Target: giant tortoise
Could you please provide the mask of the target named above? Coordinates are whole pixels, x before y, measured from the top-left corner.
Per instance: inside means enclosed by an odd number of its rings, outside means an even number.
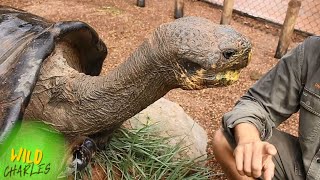
[[[53,127],[69,138],[84,136],[95,138],[110,133],[121,125],[124,121],[133,116],[163,96],[172,89],[177,88],[188,90],[194,90],[229,85],[238,79],[240,70],[249,64],[251,45],[248,39],[229,26],[217,25],[206,19],[198,17],[185,17],[160,26],[128,57],[126,61],[105,75],[99,75],[101,71],[103,62],[107,54],[107,48],[94,30],[87,23],[76,21],[59,22],[53,23],[40,17],[18,9],[0,6],[0,145],[5,143],[9,136],[14,136],[13,128],[17,126],[22,119],[38,119]]]

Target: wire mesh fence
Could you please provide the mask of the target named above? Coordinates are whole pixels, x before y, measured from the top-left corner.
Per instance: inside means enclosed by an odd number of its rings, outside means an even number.
[[[247,14],[251,16],[260,18],[279,24],[283,24],[286,14],[288,4],[290,0],[235,0],[234,9],[243,13]],[[298,18],[296,22],[295,29],[304,32],[311,34],[320,35],[320,0],[301,0],[301,7]],[[223,0],[205,0],[205,1],[221,6],[223,5]]]

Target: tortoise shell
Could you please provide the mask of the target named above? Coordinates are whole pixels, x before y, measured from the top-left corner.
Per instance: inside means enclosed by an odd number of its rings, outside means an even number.
[[[33,90],[36,84],[39,74],[41,66],[44,61],[54,50],[56,43],[60,41],[66,41],[79,51],[80,55],[80,71],[89,75],[98,75],[101,71],[103,62],[107,54],[107,50],[106,46],[98,36],[94,29],[84,22],[74,21],[61,22],[53,23],[40,17],[18,9],[4,6],[0,6],[0,97],[0,146],[4,144],[8,137],[15,134],[14,127],[18,127],[23,117],[24,111],[28,104]]]

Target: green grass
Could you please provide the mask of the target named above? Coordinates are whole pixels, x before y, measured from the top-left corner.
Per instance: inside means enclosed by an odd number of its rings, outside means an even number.
[[[104,168],[109,180],[118,179],[122,179],[129,180],[133,179],[154,180],[177,180],[181,179],[192,180],[190,179],[199,180],[210,179],[213,175],[209,168],[200,166],[196,162],[197,159],[178,159],[174,157],[179,153],[185,151],[186,147],[182,147],[178,145],[172,146],[168,145],[169,138],[158,137],[151,134],[152,129],[149,125],[145,127],[141,129],[128,130],[122,128],[116,131],[110,141],[106,146],[105,150],[98,152],[93,159],[93,163],[97,164]],[[77,174],[77,179],[81,179],[86,174],[90,179],[91,175],[90,165],[85,171]]]

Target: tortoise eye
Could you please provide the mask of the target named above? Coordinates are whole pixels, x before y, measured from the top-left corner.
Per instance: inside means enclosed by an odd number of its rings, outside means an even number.
[[[235,55],[236,51],[237,50],[229,49],[227,51],[226,49],[223,53],[223,56],[227,59],[228,59],[232,56]]]

